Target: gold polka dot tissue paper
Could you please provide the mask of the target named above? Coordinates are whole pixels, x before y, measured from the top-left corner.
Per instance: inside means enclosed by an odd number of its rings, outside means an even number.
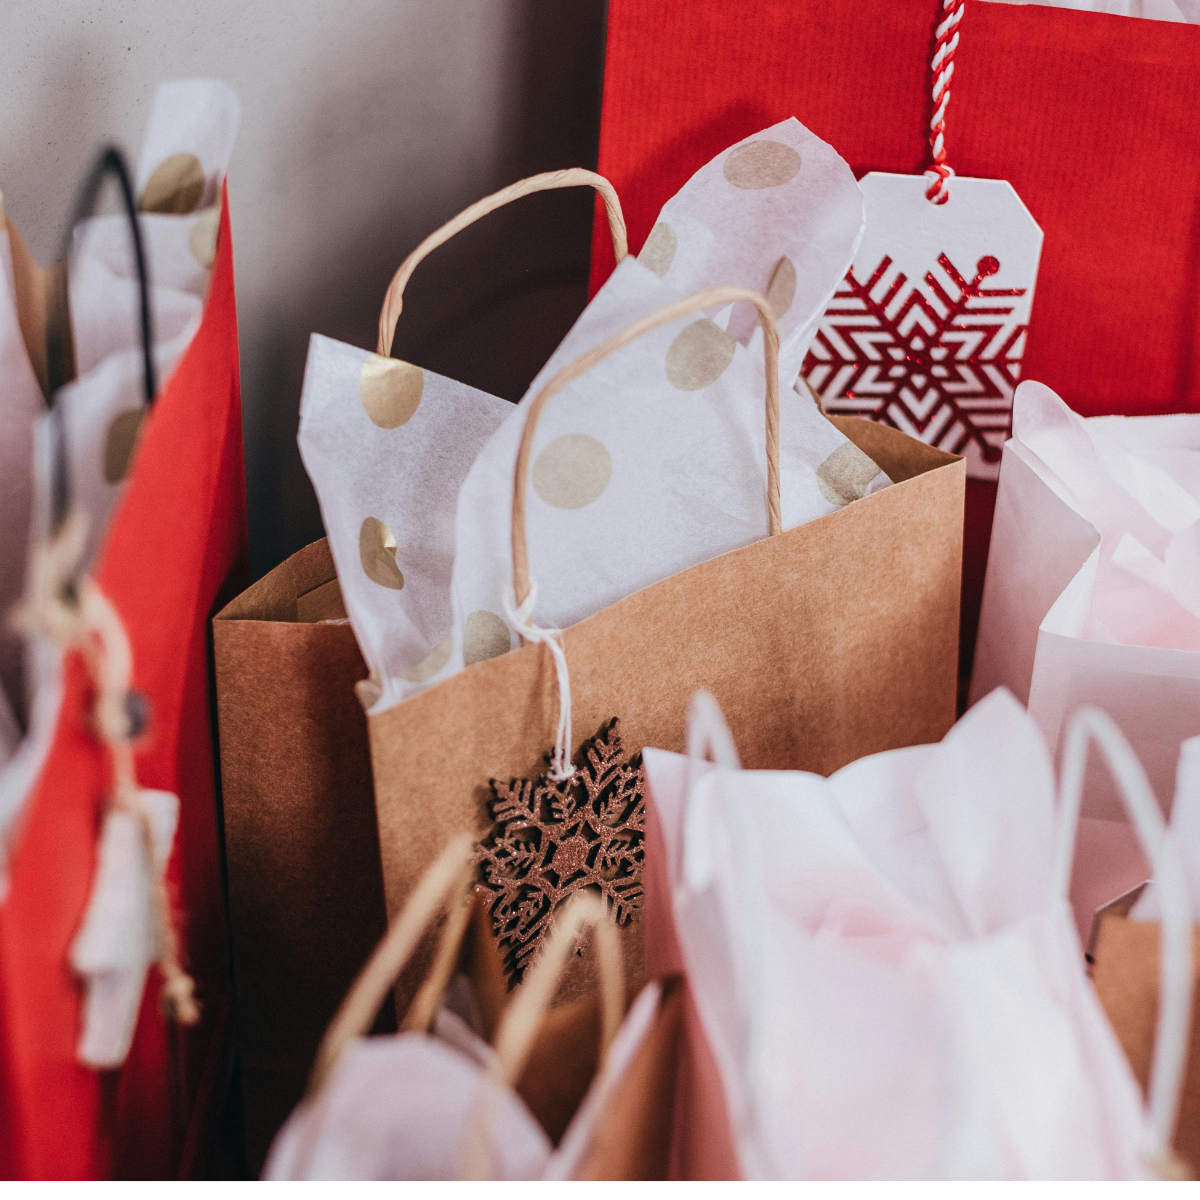
[[[74,230],[69,265],[69,341],[73,354],[70,379],[56,396],[65,418],[73,500],[90,515],[84,567],[93,559],[134,458],[145,405],[139,281],[125,212],[88,218]],[[141,234],[148,273],[155,373],[161,391],[200,325],[216,245],[220,196],[240,116],[239,100],[227,85],[210,79],[166,82],[156,92],[136,174]]]
[[[371,676],[358,690],[366,707],[403,698],[439,677],[449,663],[451,643],[450,576],[454,552],[454,512],[459,488],[476,456],[512,409],[508,402],[420,367],[314,334],[311,340],[301,400],[299,444],[303,461],[318,497],[345,610]],[[491,656],[509,648],[507,626],[498,621],[469,624],[465,631],[467,658]]]
[[[826,304],[851,261],[863,232],[863,200],[849,167],[830,147],[792,118],[743,140],[706,165],[665,205],[639,256],[619,265],[467,474],[458,502],[453,585],[455,636],[451,664],[460,666],[520,644],[505,598],[512,583],[511,508],[515,457],[531,399],[549,379],[574,359],[662,307],[701,290],[729,284],[764,294],[779,329],[781,499],[784,530],[838,510],[890,482],[873,460],[824,417],[803,385],[791,387]],[[763,338],[754,306],[743,301],[719,311],[685,317],[638,338],[553,395],[539,421],[532,449],[527,517],[530,573],[539,587],[533,620],[542,627],[566,628],[649,584],[767,536]]]

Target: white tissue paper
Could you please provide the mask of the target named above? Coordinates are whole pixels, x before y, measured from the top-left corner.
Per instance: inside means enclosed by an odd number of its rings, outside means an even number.
[[[752,306],[740,304],[718,313],[684,319],[643,336],[555,395],[539,422],[533,450],[527,521],[532,576],[540,587],[532,620],[544,627],[563,628],[664,577],[767,536],[763,341]],[[835,152],[792,118],[741,142],[701,169],[664,208],[639,257],[620,264],[471,468],[458,499],[452,596],[455,625],[451,653],[439,678],[512,648],[516,632],[505,602],[512,583],[511,508],[515,459],[529,404],[545,382],[575,358],[665,305],[707,287],[735,284],[765,293],[774,310],[781,338],[780,379],[792,382],[826,302],[844,273],[862,234],[862,199],[849,168]],[[781,388],[780,451],[783,528],[825,515],[891,481],[819,413],[808,393]],[[415,689],[388,679],[381,709]]]
[[[1044,385],[1025,381],[1015,395],[1013,437],[1004,448],[971,686],[972,701],[1003,684],[1027,704],[1056,759],[1068,716],[1083,704],[1099,706],[1117,722],[1139,756],[1165,812],[1171,803],[1181,744],[1200,730],[1200,415],[1081,418]],[[1092,847],[1091,870],[1081,872],[1072,894],[1078,910],[1096,910],[1145,880],[1148,871],[1110,778],[1093,764],[1087,775],[1080,838]]]
[[[57,393],[66,419],[72,500],[89,515],[89,534],[83,566],[92,563],[121,490],[145,406],[139,288],[126,214],[120,213],[85,220],[74,232],[68,293],[77,377]],[[172,212],[143,212],[140,222],[150,284],[155,366],[160,391],[200,325],[214,255],[219,216],[219,198],[240,114],[238,98],[229,87],[216,81],[190,80],[163,84],[157,90],[136,175],[140,205],[166,205]]]
[[[347,1046],[320,1094],[294,1111],[276,1137],[264,1169],[263,1179],[446,1180],[463,1178],[465,1143],[474,1106],[496,1057],[492,1049],[459,1014],[443,1006],[430,1035],[417,1032],[358,1039]],[[583,1161],[607,1096],[620,1082],[652,1026],[659,1007],[661,985],[652,981],[638,994],[557,1149],[517,1093],[502,1088],[492,1102],[488,1127],[495,1178],[505,1180],[572,1179]]]
[[[138,284],[125,213],[88,219],[74,231],[69,288],[69,304],[77,374],[57,395],[65,420],[72,503],[86,514],[88,536],[79,566],[90,570],[121,492],[143,413],[144,400]],[[154,357],[160,391],[198,329],[215,252],[220,193],[239,117],[238,99],[226,85],[205,79],[166,83],[156,93],[136,178],[143,202],[167,205],[172,212],[142,213],[141,224],[155,323]],[[50,523],[50,429],[45,402],[19,335],[8,238],[1,238],[5,271],[0,297],[0,378],[6,398],[0,409],[0,494],[6,517],[0,537],[0,600],[7,604],[23,595],[29,546],[45,537]],[[15,821],[48,753],[58,712],[61,657],[57,649],[37,634],[14,649],[0,637],[0,672],[21,679],[20,692],[10,707],[22,736],[5,757],[0,735],[0,898],[7,886],[5,860]],[[23,460],[8,456],[23,447]]]
[[[648,849],[666,860],[667,895],[647,898],[647,920],[672,921],[701,1028],[716,1061],[743,1176],[787,1178],[1144,1178],[1149,1121],[1137,1083],[1092,989],[1066,897],[1054,894],[1059,827],[1052,769],[1039,731],[1011,695],[1000,690],[973,708],[940,743],[866,757],[827,778],[804,773],[720,769],[652,749],[644,752],[651,807],[665,844]],[[647,925],[647,948],[664,943]]]
[[[159,957],[154,915],[154,894],[159,876],[170,853],[178,818],[179,802],[175,795],[164,791],[141,790],[140,802],[147,815],[153,846],[153,861],[147,851],[142,819],[130,811],[115,808],[105,814],[98,850],[97,866],[83,923],[70,949],[70,966],[84,981],[83,1027],[77,1053],[81,1063],[100,1070],[122,1065],[131,1045],[149,966]]]
[[[458,491],[475,457],[512,409],[508,402],[429,371],[315,334],[311,337],[300,407],[299,448],[318,498],[347,614],[374,684],[361,687],[368,705],[377,699],[380,681],[392,678],[414,686],[436,674],[449,661],[450,581],[454,552],[454,508]]]

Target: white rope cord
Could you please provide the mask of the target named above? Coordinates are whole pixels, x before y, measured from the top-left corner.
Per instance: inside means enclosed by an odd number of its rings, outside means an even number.
[[[547,646],[553,658],[557,677],[559,708],[555,747],[552,755],[549,777],[557,782],[573,778],[576,769],[571,761],[572,739],[571,694],[570,675],[561,641],[561,630],[534,625],[531,621],[537,598],[537,582],[530,577],[528,594],[524,602],[517,607],[512,586],[505,589],[504,603],[506,614],[516,630],[525,641],[540,643]]]
[[[1087,707],[1076,714],[1067,730],[1060,787],[1060,828],[1053,899],[1067,902],[1074,863],[1075,849],[1089,745],[1094,742],[1102,753],[1154,874],[1155,888],[1160,892],[1162,913],[1158,1020],[1149,1081],[1149,1119],[1151,1143],[1146,1149],[1147,1162],[1164,1177],[1176,1177],[1178,1165],[1172,1147],[1184,1082],[1191,1031],[1193,969],[1191,904],[1182,860],[1139,759],[1117,725],[1101,710]]]

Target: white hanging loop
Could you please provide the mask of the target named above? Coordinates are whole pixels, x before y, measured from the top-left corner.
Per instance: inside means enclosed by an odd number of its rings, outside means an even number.
[[[571,760],[573,741],[572,731],[570,678],[564,650],[561,643],[561,630],[538,627],[531,620],[537,597],[537,583],[530,577],[528,594],[524,602],[517,607],[512,586],[505,588],[504,603],[506,615],[520,636],[527,641],[546,645],[552,655],[556,670],[559,700],[559,716],[557,726],[555,747],[552,755],[549,777],[558,783],[574,777],[575,768]]]

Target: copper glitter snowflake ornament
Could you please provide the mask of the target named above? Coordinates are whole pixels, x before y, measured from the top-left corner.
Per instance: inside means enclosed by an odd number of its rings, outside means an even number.
[[[495,894],[488,906],[510,982],[518,981],[548,932],[557,906],[576,891],[593,888],[606,899],[611,917],[622,926],[641,908],[644,825],[644,788],[640,753],[624,763],[618,718],[613,718],[579,750],[574,776],[557,782],[545,771],[535,779],[491,780],[492,797],[488,803],[494,826],[477,853],[483,884]]]

